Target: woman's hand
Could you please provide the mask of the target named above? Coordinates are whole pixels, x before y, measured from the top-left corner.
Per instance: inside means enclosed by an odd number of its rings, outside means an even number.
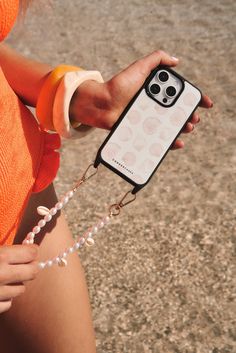
[[[100,83],[90,80],[86,81],[78,88],[73,97],[70,107],[70,116],[72,119],[88,125],[106,129],[110,129],[116,121],[124,109],[142,85],[152,70],[159,65],[176,66],[178,63],[178,59],[169,55],[162,51],[157,51],[135,62],[121,72],[105,83]],[[190,122],[187,123],[184,130],[187,133],[192,131],[194,127],[200,120],[199,115],[195,112],[192,117]],[[210,108],[213,104],[209,97],[204,94],[200,105],[206,108]],[[184,146],[183,140],[176,140],[172,147],[174,149],[180,148]]]
[[[0,314],[10,309],[12,303],[12,299],[20,295],[25,292],[25,287],[24,282],[29,281],[34,279],[39,271],[37,259],[38,251],[38,245],[13,245],[11,246],[1,246],[0,249]]]

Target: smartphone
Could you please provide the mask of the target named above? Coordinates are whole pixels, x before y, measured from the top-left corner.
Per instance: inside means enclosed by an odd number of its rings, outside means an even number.
[[[99,149],[94,164],[95,168],[101,163],[134,186],[132,193],[135,194],[147,184],[170,149],[173,143],[180,133],[198,106],[201,100],[201,91],[191,83],[170,68],[165,66],[157,66],[147,78],[142,86],[126,107]]]

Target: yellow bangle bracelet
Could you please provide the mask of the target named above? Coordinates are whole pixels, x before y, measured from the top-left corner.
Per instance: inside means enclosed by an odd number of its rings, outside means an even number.
[[[42,127],[46,130],[56,131],[53,122],[53,105],[56,92],[61,80],[66,73],[72,71],[80,71],[84,69],[75,66],[65,65],[58,65],[54,70],[49,73],[44,82],[39,94],[36,107],[36,115],[39,122]]]

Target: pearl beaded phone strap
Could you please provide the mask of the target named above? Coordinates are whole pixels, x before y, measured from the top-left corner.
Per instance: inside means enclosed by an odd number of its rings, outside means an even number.
[[[85,245],[90,246],[94,244],[94,236],[106,225],[111,221],[114,216],[118,216],[122,208],[136,199],[136,194],[128,200],[126,200],[131,191],[128,191],[122,198],[119,202],[111,205],[108,210],[108,214],[103,217],[100,221],[90,228],[86,230],[82,236],[78,236],[73,246],[66,248],[62,253],[51,259],[49,259],[43,262],[39,262],[39,267],[41,270],[52,266],[52,265],[65,266],[68,264],[66,259],[68,255],[82,248]],[[38,224],[34,226],[31,232],[29,232],[23,242],[23,244],[33,244],[34,242],[35,236],[38,236],[41,230],[47,223],[51,221],[58,211],[62,209],[74,195],[81,185],[87,181],[97,173],[99,167],[94,167],[94,165],[90,164],[82,176],[77,182],[73,189],[69,190],[66,194],[62,196],[58,202],[50,210],[44,206],[40,206],[36,209],[39,215],[43,216],[41,220],[39,220]],[[92,167],[94,170],[91,172]]]

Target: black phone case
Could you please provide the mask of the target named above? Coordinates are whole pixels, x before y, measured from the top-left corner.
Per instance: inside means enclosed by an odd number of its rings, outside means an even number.
[[[144,83],[126,107],[114,125],[112,129],[98,150],[94,165],[95,168],[101,163],[134,186],[132,193],[135,194],[147,184],[170,149],[173,143],[183,129],[185,125],[199,105],[202,97],[200,90],[173,70],[165,66],[159,66],[153,70]],[[183,87],[178,96],[171,106],[164,107],[152,98],[147,88],[149,83],[157,72],[162,69],[168,71],[176,76],[182,81]]]

